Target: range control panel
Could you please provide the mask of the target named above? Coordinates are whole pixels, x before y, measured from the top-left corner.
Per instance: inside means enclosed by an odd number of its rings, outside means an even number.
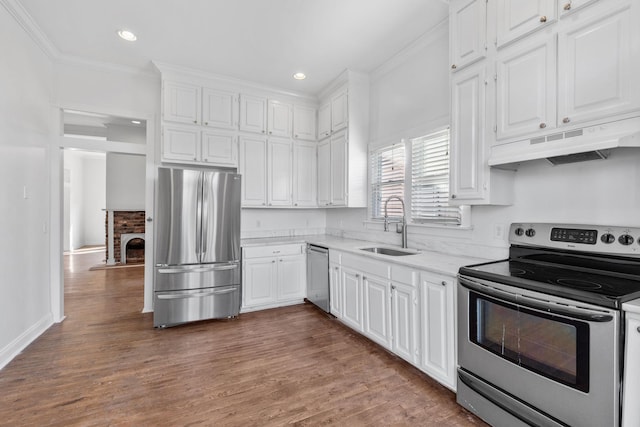
[[[510,229],[510,244],[544,247],[629,256],[640,256],[640,227],[600,226],[569,224],[531,223],[512,223]]]

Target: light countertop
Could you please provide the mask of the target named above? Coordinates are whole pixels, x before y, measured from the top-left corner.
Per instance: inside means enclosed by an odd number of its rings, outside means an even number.
[[[332,249],[368,257],[370,258],[418,269],[425,270],[445,275],[454,276],[458,273],[458,269],[462,266],[486,262],[490,260],[458,255],[427,251],[420,251],[414,255],[400,256],[391,256],[366,252],[359,249],[373,246],[399,249],[399,247],[375,242],[351,239],[328,235],[307,235],[305,236],[261,238],[242,239],[241,245],[245,247],[293,243],[307,243],[314,244]]]
[[[631,313],[640,314],[640,299],[636,299],[622,304],[622,308],[623,310]]]

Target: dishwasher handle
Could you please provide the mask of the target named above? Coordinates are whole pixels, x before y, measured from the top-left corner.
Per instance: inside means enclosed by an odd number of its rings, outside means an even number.
[[[324,247],[313,245],[308,245],[308,252],[311,253],[316,253],[324,255],[328,255],[329,249]]]

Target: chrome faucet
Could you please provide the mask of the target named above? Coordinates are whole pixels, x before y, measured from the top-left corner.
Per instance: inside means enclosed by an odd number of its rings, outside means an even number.
[[[392,195],[386,199],[384,207],[384,230],[385,232],[389,231],[389,220],[387,208],[388,204],[391,199],[396,199],[401,202],[402,210],[402,218],[400,223],[396,223],[396,233],[402,233],[402,248],[407,248],[407,242],[406,217],[405,206],[404,202],[402,198],[398,196]],[[400,225],[400,230],[398,229],[398,225]]]

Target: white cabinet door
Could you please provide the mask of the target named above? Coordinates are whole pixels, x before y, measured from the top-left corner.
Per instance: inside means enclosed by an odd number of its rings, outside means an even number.
[[[292,105],[272,100],[268,100],[268,116],[267,114],[268,121],[268,133],[270,136],[291,137],[292,133]]]
[[[557,17],[556,0],[497,0],[497,46],[500,47],[556,21]]]
[[[640,316],[633,314],[627,316],[626,325],[625,354],[624,369],[622,419],[622,427],[632,427],[640,425],[640,406],[638,403],[640,399],[640,365],[638,362],[638,356],[640,353]]]
[[[331,136],[330,143],[330,178],[331,182],[330,187],[330,206],[347,206],[347,160],[348,162],[346,131],[342,131]]]
[[[238,163],[237,156],[238,149],[236,142],[236,135],[233,133],[227,133],[219,131],[202,131],[202,161],[213,164],[228,167],[236,167]]]
[[[348,268],[342,267],[341,272],[342,302],[342,321],[353,329],[361,332],[363,329],[362,296],[362,281],[361,274]]]
[[[268,142],[268,206],[290,206],[292,203],[292,141],[289,139],[282,139],[270,138]]]
[[[306,295],[306,254],[302,254],[294,256],[283,256],[278,258],[277,298],[279,300],[303,299]]]
[[[335,132],[340,130],[344,128],[348,125],[348,97],[347,92],[340,92],[332,96],[331,101],[331,132]]]
[[[294,105],[293,110],[293,130],[294,138],[312,141],[316,141],[316,112],[315,108],[303,106]]]
[[[454,74],[452,80],[452,103],[450,145],[450,197],[452,201],[482,199],[485,193],[483,184],[484,176],[485,92],[485,69],[483,64],[477,64]]]
[[[328,139],[318,144],[318,177],[317,190],[318,206],[329,206],[331,199],[331,148],[330,141]]]
[[[398,283],[392,283],[392,313],[391,322],[393,326],[392,336],[393,335],[392,351],[399,356],[413,364],[419,363],[417,341],[418,313],[417,306],[418,302],[417,291],[414,287]]]
[[[640,108],[640,85],[637,80],[640,73],[640,58],[637,45],[640,35],[638,20],[640,5],[636,2],[623,3],[612,9],[609,3],[600,8],[587,9],[572,16],[571,24],[559,33],[558,71],[559,81],[558,117],[560,126],[611,116]]]
[[[530,37],[499,52],[497,59],[497,138],[501,139],[530,134],[556,128],[556,80],[555,76],[556,64],[555,36],[551,37],[544,33]]]
[[[163,160],[172,160],[187,161],[191,162],[200,160],[201,155],[201,151],[200,131],[198,127],[174,125],[169,126],[165,125],[163,129],[163,141],[162,156]]]
[[[487,11],[486,0],[452,0],[450,7],[450,15],[449,19],[450,31],[450,53],[451,69],[458,70],[486,56],[487,35]]]
[[[257,306],[265,304],[271,304],[275,302],[277,297],[276,288],[277,264],[276,258],[259,258],[257,259],[248,259],[243,261],[243,306],[248,307]]]
[[[237,118],[238,110],[237,101],[237,94],[208,88],[203,88],[202,93],[202,125],[207,126],[228,129],[238,129]]]
[[[266,138],[256,137],[248,137],[244,136],[240,138],[240,149],[239,170],[242,175],[242,206],[266,206],[267,196],[267,143]]]
[[[198,86],[174,82],[169,82],[165,81],[163,84],[163,120],[168,121],[195,124],[199,124],[201,113],[201,88]]]
[[[362,333],[385,348],[391,349],[391,327],[390,292],[390,284],[387,280],[370,276],[363,276],[363,290],[364,298],[363,311],[364,319]]]
[[[257,97],[248,95],[242,94],[240,100],[240,130],[264,134],[266,133],[267,102],[266,98]]]
[[[293,205],[299,207],[317,207],[317,147],[316,143],[303,141],[294,141],[293,148]]]
[[[598,0],[559,0],[560,17],[562,18],[571,14],[574,12],[579,10],[588,5],[598,2]]]
[[[328,102],[322,105],[321,105],[318,111],[318,131],[317,136],[319,140],[327,137],[331,135],[331,104],[332,103]]]
[[[421,362],[421,369],[451,388],[455,388],[455,348],[454,311],[453,290],[455,283],[453,279],[445,278],[422,272],[420,289],[421,299],[421,339],[422,343]]]
[[[341,270],[339,264],[335,263],[331,263],[329,268],[330,268],[329,276],[330,288],[330,311],[335,317],[342,320],[343,314],[341,276]]]

